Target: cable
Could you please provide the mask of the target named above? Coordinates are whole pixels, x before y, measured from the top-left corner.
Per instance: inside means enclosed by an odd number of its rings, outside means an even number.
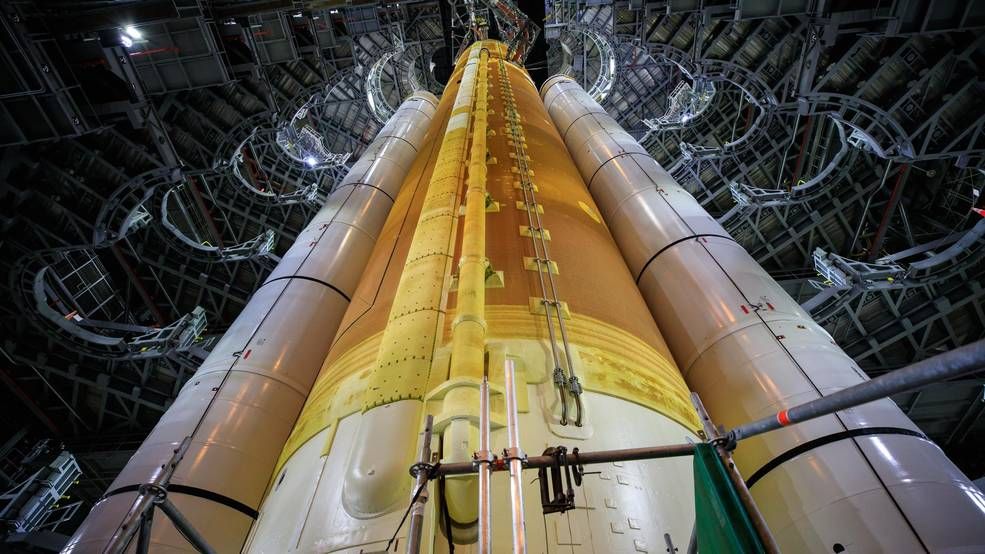
[[[447,544],[450,554],[454,554],[455,550],[454,543],[452,536],[452,522],[451,520],[447,502],[445,498],[445,476],[441,476],[438,481],[439,493],[441,505],[441,513],[445,528]]]
[[[395,540],[406,519],[424,488],[426,487],[427,483],[424,483],[418,487],[402,517],[394,533],[383,550],[387,553]]]
[[[417,488],[394,533],[383,550],[387,553],[396,539],[399,532],[420,495],[427,485],[427,480]],[[430,479],[435,475],[438,468],[441,465],[440,462],[433,465],[420,463],[414,465],[419,471],[422,470],[426,471]]]

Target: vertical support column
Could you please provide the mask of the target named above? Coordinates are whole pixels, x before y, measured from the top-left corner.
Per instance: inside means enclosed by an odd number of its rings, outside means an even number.
[[[421,550],[422,534],[424,526],[425,508],[429,495],[427,488],[429,479],[428,470],[431,458],[431,444],[433,425],[433,416],[429,415],[426,418],[420,454],[416,468],[414,491],[411,500],[412,504],[409,516],[407,554],[418,554]]]
[[[866,380],[864,373],[810,317],[647,152],[606,113],[576,82],[564,77],[553,77],[541,88],[545,104],[599,207],[690,387],[700,395],[715,421],[732,427]],[[891,401],[886,399],[741,442],[734,458],[783,551],[838,551],[837,544],[861,551],[906,551],[981,550],[985,545],[985,497]]]
[[[452,345],[450,367],[450,378],[467,377],[477,378],[483,374],[486,329],[485,314],[485,286],[486,270],[489,264],[486,254],[486,201],[488,109],[488,50],[482,48],[479,57],[472,128],[472,141],[468,163],[469,170],[465,201],[465,211],[461,253],[459,264],[459,284],[457,293],[456,316],[452,326]]]
[[[513,531],[513,554],[526,554],[526,540],[522,484],[522,467],[524,455],[520,447],[516,393],[515,372],[515,366],[513,360],[506,360],[505,365],[505,382],[507,425],[509,446],[504,457],[509,460],[511,504]]]
[[[491,471],[490,464],[492,460],[490,448],[490,424],[489,385],[488,378],[484,376],[480,389],[479,434],[479,449],[476,455],[476,461],[478,476],[479,499],[478,514],[478,554],[491,554],[491,488]]]

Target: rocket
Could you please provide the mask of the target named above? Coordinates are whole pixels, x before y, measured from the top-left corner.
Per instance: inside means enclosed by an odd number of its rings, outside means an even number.
[[[168,496],[217,552],[403,552],[409,540],[405,516],[412,497],[426,494],[421,551],[477,551],[479,484],[475,475],[451,475],[417,491],[407,469],[417,461],[425,421],[432,421],[434,462],[471,462],[480,447],[480,392],[488,379],[491,451],[508,447],[505,366],[515,367],[517,426],[522,451],[533,455],[559,445],[586,451],[702,442],[701,425],[689,399],[696,390],[716,423],[733,426],[863,381],[866,376],[752,258],[574,80],[552,77],[539,91],[505,44],[485,39],[463,50],[440,101],[422,92],[407,99],[296,242],[73,538],[68,552],[100,552],[126,516],[141,484],[152,482],[181,441],[190,444],[167,486]],[[985,497],[888,399],[740,442],[734,458],[781,549],[790,552],[973,552],[985,550]],[[695,525],[694,480],[689,459],[675,458],[601,464],[588,469],[568,511],[544,513],[536,485],[523,488],[523,527],[530,552],[665,552],[671,543],[683,552]],[[509,552],[515,527],[506,475],[494,472],[489,488],[493,509],[489,528],[494,552]],[[151,551],[191,551],[189,543],[164,519],[153,524]]]

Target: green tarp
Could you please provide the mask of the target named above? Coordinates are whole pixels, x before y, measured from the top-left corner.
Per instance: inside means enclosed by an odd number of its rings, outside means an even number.
[[[765,552],[762,545],[714,447],[708,444],[697,444],[693,458],[695,493],[696,530],[698,550],[701,554],[740,554]]]

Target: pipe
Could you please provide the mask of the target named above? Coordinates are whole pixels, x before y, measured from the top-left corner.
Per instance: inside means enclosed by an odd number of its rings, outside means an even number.
[[[658,459],[691,456],[695,450],[694,445],[685,443],[672,445],[598,451],[580,452],[576,455],[569,454],[564,464],[569,466]],[[435,468],[435,475],[440,476],[457,475],[475,473],[476,469],[472,463],[445,463]],[[525,457],[522,464],[523,468],[534,469],[554,467],[558,465],[558,457],[547,455]],[[501,471],[509,468],[504,459],[501,463],[494,463],[491,467],[492,471]]]
[[[802,134],[800,148],[795,164],[793,176],[787,188],[788,193],[793,187],[798,185],[807,148],[808,138],[812,130],[814,122],[814,118],[808,114],[803,133]]]
[[[475,84],[472,90],[472,107],[471,144],[467,161],[468,166],[456,307],[452,328],[449,379],[460,381],[445,397],[444,410],[453,419],[442,434],[444,458],[449,461],[469,461],[474,451],[474,424],[471,418],[476,405],[474,382],[484,373],[487,327],[485,316],[486,289],[485,285],[486,273],[489,263],[486,253],[487,146],[488,120],[488,78],[489,50],[481,47],[478,58]],[[479,515],[474,511],[477,505],[477,488],[474,478],[449,480],[445,485],[444,500],[450,517],[461,524],[471,524]]]
[[[932,384],[982,370],[985,366],[985,338],[972,343],[921,361],[809,402],[779,411],[775,414],[731,429],[729,435],[736,440],[741,440],[787,426],[813,419],[897,394],[911,391]]]
[[[777,178],[774,189],[781,189],[782,179],[790,148],[791,148],[796,140],[795,135],[791,137],[790,142],[785,150],[779,165]],[[796,116],[795,122],[793,127],[794,131],[798,128],[801,116],[799,112]]]
[[[515,366],[513,360],[505,360],[505,382],[507,422],[509,447],[505,453],[509,463],[512,520],[513,526],[513,554],[526,554],[525,533],[525,523],[523,511],[522,483],[523,453],[520,447],[515,377]]]
[[[545,227],[537,206],[536,187],[530,178],[523,128],[519,115],[516,102],[507,78],[506,65],[501,59],[498,64],[500,76],[503,83],[503,98],[506,109],[507,133],[515,143],[513,148],[523,197],[523,203],[537,266],[537,274],[546,320],[549,341],[554,366],[553,379],[559,395],[561,410],[560,425],[568,425],[568,411],[567,394],[571,392],[576,404],[576,426],[582,426],[583,410],[580,396],[582,388],[575,372],[557,285],[551,270],[550,248],[545,237]],[[563,349],[564,367],[557,345],[557,340],[552,313],[556,315]]]
[[[479,56],[478,73],[473,99],[474,103],[472,131],[472,141],[468,162],[468,181],[465,197],[465,210],[459,267],[459,279],[457,295],[456,316],[452,324],[452,341],[450,364],[450,378],[467,377],[479,377],[483,374],[486,334],[485,309],[485,284],[486,272],[489,262],[486,256],[487,140],[488,124],[488,50],[482,49]]]
[[[136,549],[137,554],[149,554],[151,533],[152,529],[153,517],[151,512],[147,512],[141,516],[141,521]]]
[[[427,484],[430,476],[424,466],[430,463],[431,455],[431,444],[433,425],[433,416],[429,414],[426,417],[421,449],[418,461],[419,465],[415,477],[415,483],[412,493],[413,504],[411,508],[408,526],[408,533],[407,554],[420,554],[421,540],[424,523],[425,507],[428,499]]]
[[[852,240],[847,249],[848,255],[852,256],[857,243],[865,226],[867,218],[867,214],[872,201],[885,184],[893,164],[892,160],[886,159],[886,166],[879,184],[868,198],[863,208],[860,213],[858,226],[854,232]]]
[[[476,467],[478,474],[479,503],[478,508],[478,554],[491,554],[491,494],[490,487],[491,475],[490,426],[489,387],[488,378],[484,375],[480,390],[479,429],[479,449],[476,455]]]
[[[102,551],[105,554],[121,554],[125,552],[134,535],[138,532],[143,525],[143,519],[149,514],[153,507],[154,497],[148,494],[141,494],[132,505],[124,521],[112,536]]]
[[[664,540],[666,547],[666,552],[677,552],[679,549],[675,546],[671,537],[669,533],[664,533]]]
[[[743,505],[758,537],[767,554],[779,554],[780,551],[771,531],[750,492],[745,481],[739,473],[732,458],[731,452],[725,448],[721,441],[722,436],[719,430],[713,423],[697,393],[692,393],[691,399],[701,421],[706,438],[715,445],[716,451],[724,466],[726,472],[740,501]]]
[[[197,551],[203,554],[215,554],[216,552],[206,541],[190,522],[173,504],[166,496],[157,502],[157,506],[167,515],[177,529]]]
[[[892,214],[896,209],[901,199],[907,173],[910,165],[905,163],[898,174],[889,198],[886,204],[878,227],[872,240],[872,244],[868,251],[867,261],[871,263],[876,261],[880,256],[880,252],[884,243]]]
[[[171,457],[160,466],[161,471],[148,483],[141,485],[138,496],[133,502],[126,515],[111,537],[103,550],[104,554],[119,554],[125,551],[136,532],[144,526],[144,518],[151,519],[155,499],[157,495],[165,491],[178,465],[187,452],[191,444],[191,436],[186,436],[172,453]],[[149,540],[149,538],[142,535],[142,539]],[[146,527],[149,531],[151,527],[148,523]]]

